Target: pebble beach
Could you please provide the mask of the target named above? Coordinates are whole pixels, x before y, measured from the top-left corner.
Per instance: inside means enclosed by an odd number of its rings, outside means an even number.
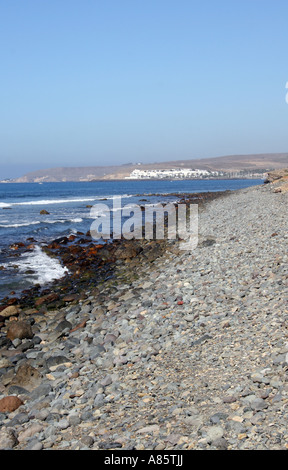
[[[280,180],[232,192],[207,202],[199,207],[199,238],[197,247],[191,251],[181,249],[181,241],[169,241],[155,256],[149,257],[145,252],[117,264],[115,274],[105,282],[87,288],[80,298],[67,297],[64,305],[56,309],[25,309],[17,305],[10,305],[1,311],[0,350],[0,449],[27,450],[149,450],[159,451],[218,450],[284,450],[288,448],[287,412],[288,402],[288,258],[287,183]]]

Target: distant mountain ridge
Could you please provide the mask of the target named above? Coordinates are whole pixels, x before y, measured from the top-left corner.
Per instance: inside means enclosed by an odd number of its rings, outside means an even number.
[[[11,181],[16,182],[54,182],[75,181],[112,180],[119,180],[124,179],[129,176],[134,169],[138,168],[150,170],[153,169],[190,168],[204,169],[212,171],[223,171],[229,173],[233,173],[245,170],[250,171],[265,170],[269,171],[288,167],[288,153],[275,153],[273,154],[265,154],[237,155],[199,159],[183,160],[177,160],[164,162],[146,163],[130,163],[121,165],[76,167],[62,167],[33,171]]]

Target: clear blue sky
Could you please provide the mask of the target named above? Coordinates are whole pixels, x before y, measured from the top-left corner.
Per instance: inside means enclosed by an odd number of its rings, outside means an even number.
[[[288,0],[35,0],[0,0],[0,178],[18,176],[29,170],[57,166],[75,166],[120,164],[130,162],[147,162],[238,154],[281,152],[288,152],[288,105],[285,100],[288,77]]]

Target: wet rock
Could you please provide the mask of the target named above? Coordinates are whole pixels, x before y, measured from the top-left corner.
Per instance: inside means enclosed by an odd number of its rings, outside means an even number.
[[[57,301],[59,298],[59,294],[55,293],[51,293],[43,296],[35,300],[35,306],[38,307],[42,306],[44,304],[48,304]]]
[[[11,316],[18,316],[20,311],[19,307],[15,306],[16,305],[12,305],[5,308],[1,311],[1,316],[5,318],[7,318]]]
[[[68,302],[72,302],[76,300],[77,300],[78,296],[77,294],[69,294],[71,295],[66,295],[63,297],[63,301]]]
[[[125,245],[118,248],[115,252],[115,257],[120,260],[121,259],[125,260],[128,259],[133,258],[139,254],[141,250],[141,247],[136,244],[128,244],[130,245]]]
[[[10,244],[10,249],[15,250],[19,250],[17,249],[25,247],[25,244],[21,242],[17,243],[15,243],[11,245]]]

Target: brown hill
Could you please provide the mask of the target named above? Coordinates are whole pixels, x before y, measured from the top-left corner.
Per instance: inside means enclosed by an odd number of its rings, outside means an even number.
[[[192,168],[204,169],[214,171],[236,172],[246,170],[250,171],[257,170],[263,170],[267,171],[284,168],[288,166],[288,153],[282,153],[278,154],[237,155],[198,159],[184,160],[180,160],[142,164],[138,163],[132,163],[116,166],[63,167],[59,168],[52,168],[45,170],[40,170],[28,173],[22,177],[15,179],[14,182],[47,182],[70,181],[81,181],[102,180],[123,179],[131,173],[136,168],[147,169]]]

